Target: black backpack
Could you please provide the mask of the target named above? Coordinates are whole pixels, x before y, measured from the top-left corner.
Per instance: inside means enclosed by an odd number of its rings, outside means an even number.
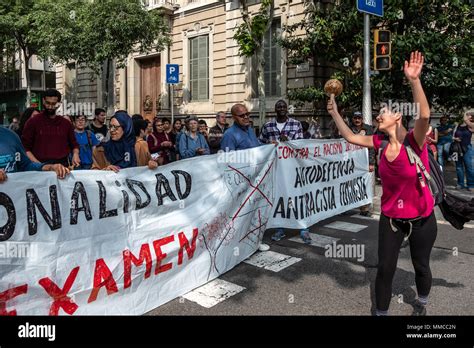
[[[404,141],[404,145],[411,165],[416,165],[418,178],[423,188],[426,184],[424,177],[428,182],[428,184],[436,205],[440,204],[444,201],[446,194],[444,178],[442,170],[434,156],[434,154],[428,146],[428,152],[430,172],[428,172],[420,158],[412,148],[407,136]],[[383,140],[379,152],[379,160],[384,148],[388,145],[388,140]]]

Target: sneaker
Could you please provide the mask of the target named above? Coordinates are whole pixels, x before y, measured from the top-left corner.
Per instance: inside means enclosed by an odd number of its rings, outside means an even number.
[[[266,244],[262,243],[260,243],[258,248],[260,252],[261,250],[261,252],[268,251],[270,248],[270,246]]]
[[[308,230],[306,229],[304,229],[300,231],[300,236],[304,243],[307,244],[311,244],[312,240]]]
[[[418,301],[416,301],[413,306],[414,308],[412,315],[413,316],[426,316],[426,310],[425,306]]]
[[[279,241],[285,237],[286,237],[286,236],[283,229],[278,229],[271,238],[274,241]]]

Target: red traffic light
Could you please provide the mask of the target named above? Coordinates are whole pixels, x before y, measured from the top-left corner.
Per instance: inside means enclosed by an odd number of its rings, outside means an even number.
[[[391,48],[389,43],[378,43],[376,46],[376,54],[377,56],[390,55],[391,53]]]

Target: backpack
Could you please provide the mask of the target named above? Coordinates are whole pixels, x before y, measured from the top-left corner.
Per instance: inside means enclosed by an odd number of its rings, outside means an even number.
[[[439,205],[444,201],[446,194],[444,178],[442,170],[434,156],[433,152],[428,148],[428,152],[430,171],[429,173],[420,158],[413,149],[410,144],[407,136],[404,141],[404,145],[407,153],[410,164],[416,166],[418,178],[422,187],[426,186],[425,178],[428,182],[429,188],[435,202],[435,205]],[[379,157],[378,162],[380,162],[380,157],[384,149],[389,144],[388,140],[383,140],[380,147],[378,157]]]
[[[455,228],[459,230],[463,229],[465,223],[469,221],[474,220],[474,197],[470,201],[454,195],[446,191],[446,195],[444,200],[439,206],[444,218]]]
[[[89,146],[92,151],[92,149],[93,147],[91,137],[91,133],[93,133],[89,130],[86,130],[87,137],[88,143]]]

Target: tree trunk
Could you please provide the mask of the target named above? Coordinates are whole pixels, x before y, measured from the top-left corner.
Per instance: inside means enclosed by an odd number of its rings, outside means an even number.
[[[266,108],[266,101],[265,88],[264,71],[265,63],[264,54],[264,50],[262,46],[259,46],[256,51],[257,67],[257,75],[259,102],[259,126],[261,127],[265,124]]]
[[[107,59],[105,63],[106,65],[105,72],[105,76],[104,87],[102,95],[103,106],[105,107],[107,114],[108,114],[109,105],[108,101],[109,91],[110,71],[111,60]]]
[[[29,71],[30,71],[29,66],[29,61],[31,57],[28,55],[27,51],[23,49],[22,51],[24,56],[23,74],[24,73],[25,74],[26,82],[26,92],[27,92],[25,105],[28,109],[31,105],[31,87]]]

